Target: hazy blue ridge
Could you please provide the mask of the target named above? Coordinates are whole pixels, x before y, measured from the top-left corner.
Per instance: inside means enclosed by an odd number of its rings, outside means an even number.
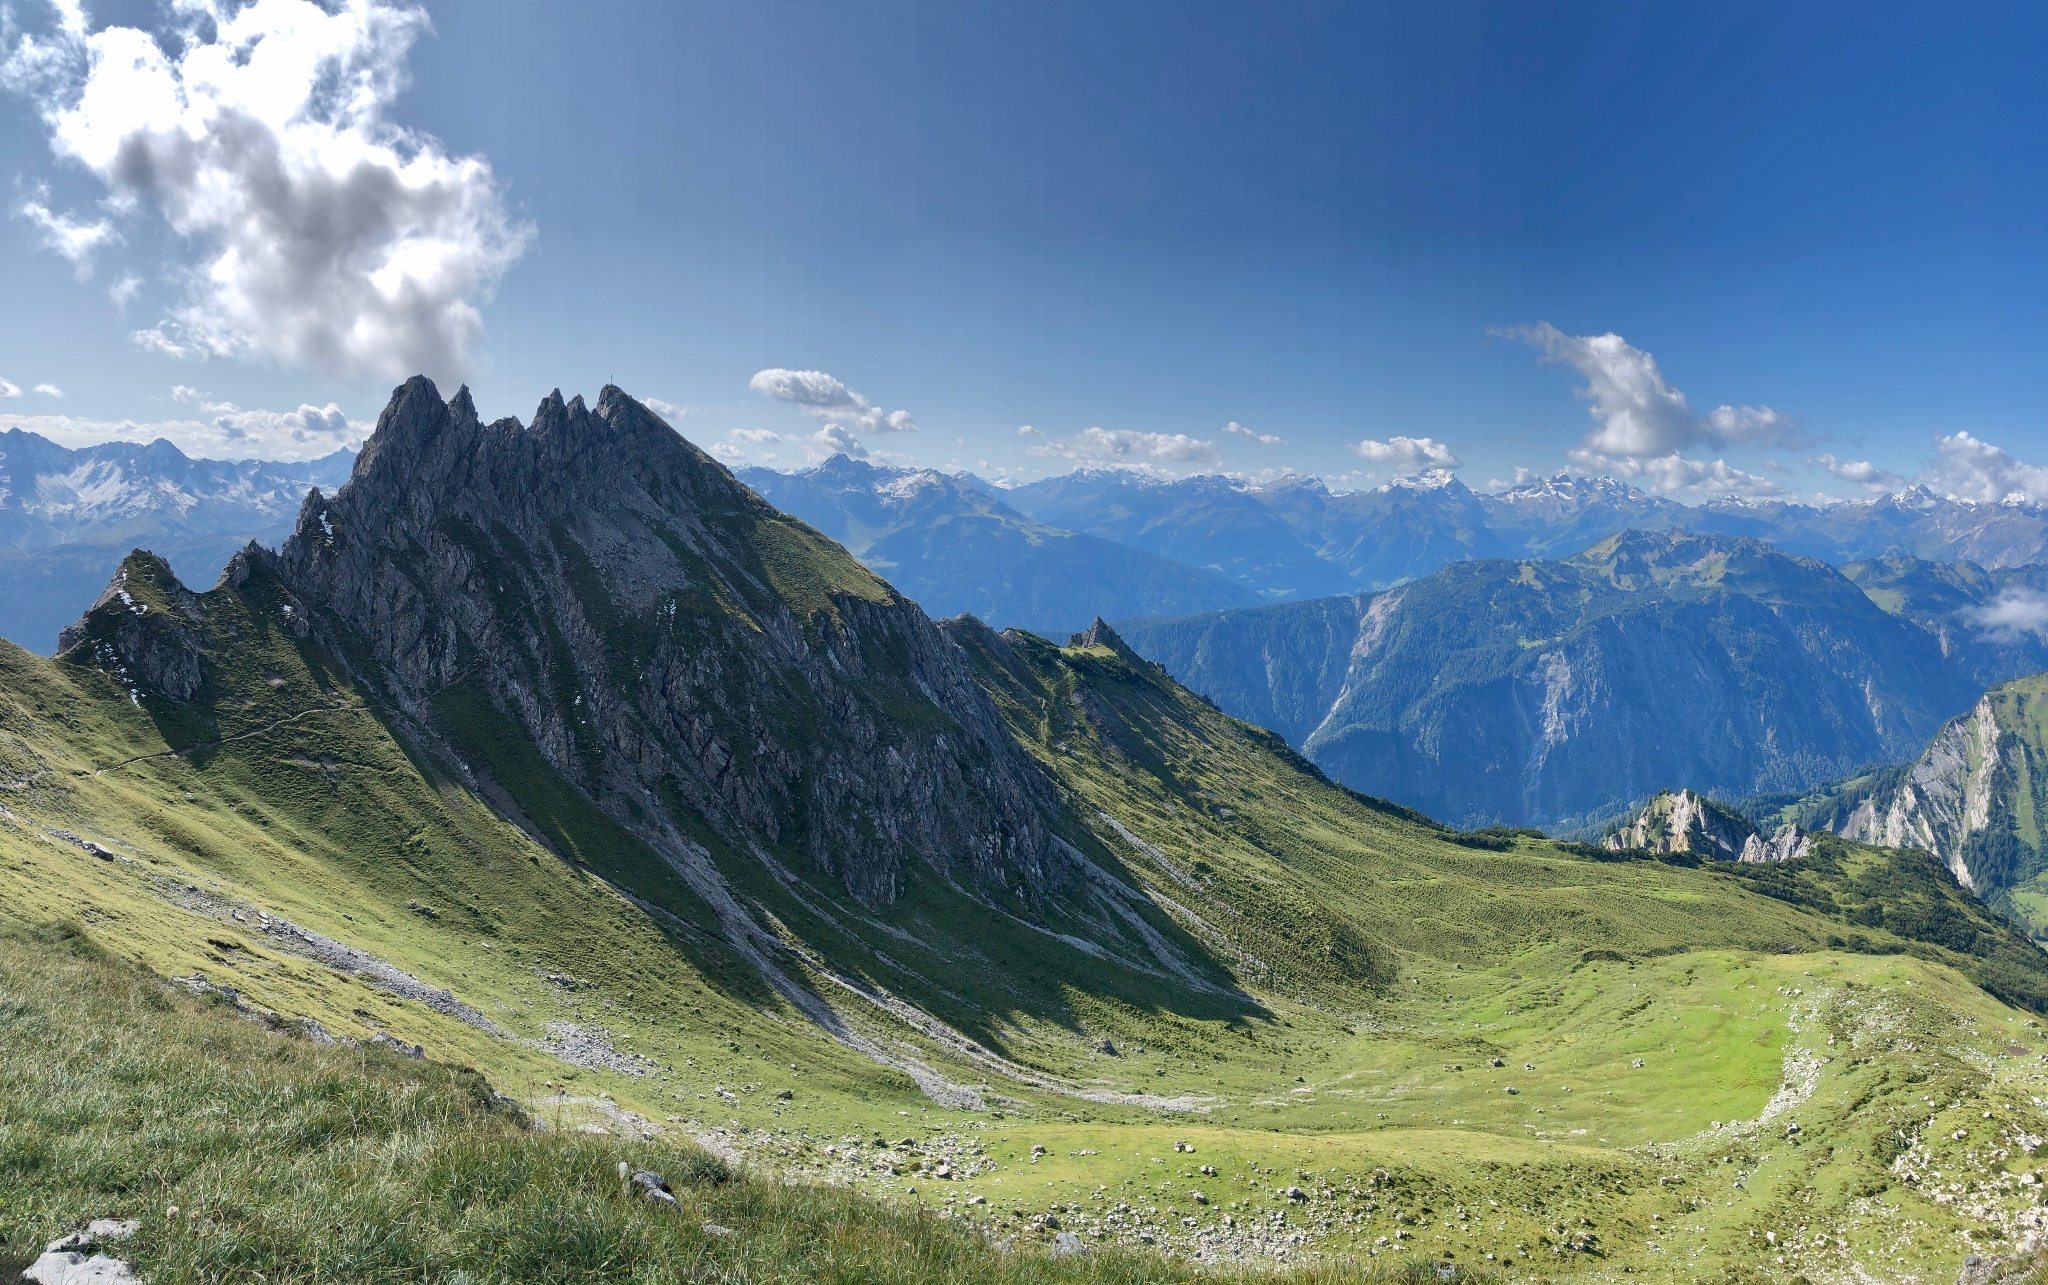
[[[771,503],[835,539],[935,618],[970,613],[995,627],[1018,627],[1064,636],[1101,615],[1174,614],[1254,603],[1256,595],[1210,570],[1180,564],[1136,548],[1038,522],[1016,511],[979,483],[926,470],[891,469],[839,456],[799,474],[749,467],[737,475]]]

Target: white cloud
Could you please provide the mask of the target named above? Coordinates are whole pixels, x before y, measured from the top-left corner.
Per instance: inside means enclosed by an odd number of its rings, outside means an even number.
[[[1247,428],[1232,420],[1224,425],[1223,432],[1244,436],[1261,445],[1270,446],[1286,444],[1284,439],[1276,435],[1261,433]]]
[[[37,383],[32,391],[39,394],[61,399],[66,395],[61,388],[51,383]]]
[[[1644,459],[1609,457],[1581,447],[1568,452],[1571,459],[1593,472],[1646,482],[1652,490],[1666,493],[1689,492],[1709,498],[1778,499],[1790,494],[1787,488],[1772,480],[1728,464],[1725,459],[1699,460],[1675,454]]]
[[[375,426],[372,422],[350,420],[335,403],[319,408],[307,404],[288,412],[241,408],[230,403],[208,403],[202,407],[208,418],[149,421],[124,420],[112,421],[60,415],[17,415],[0,413],[0,428],[20,427],[72,448],[116,440],[148,442],[160,437],[170,440],[188,455],[203,458],[297,460],[317,458],[340,448],[359,446]]]
[[[1724,460],[1702,461],[1671,455],[1642,462],[1642,471],[1655,489],[1666,492],[1689,491],[1709,496],[1752,499],[1780,498],[1788,494],[1787,488],[1772,480],[1730,465]]]
[[[1462,467],[1462,463],[1446,445],[1427,437],[1419,438],[1397,435],[1385,441],[1365,439],[1348,447],[1352,453],[1372,463],[1386,467],[1398,476],[1411,474],[1434,468],[1451,469]]]
[[[6,399],[19,397],[22,391],[19,386],[4,378],[0,378],[0,399]]]
[[[2033,634],[2048,640],[2048,596],[2032,589],[2017,587],[2005,590],[1994,602],[1968,610],[1966,614],[1976,626],[1994,641],[2017,642],[2023,634]]]
[[[1904,485],[1905,479],[1868,461],[1842,460],[1830,453],[1821,453],[1809,461],[1824,468],[1835,477],[1864,487],[1874,492],[1880,492]]]
[[[2048,468],[2021,462],[2003,450],[1964,431],[1936,438],[1936,456],[1920,479],[1935,490],[1959,498],[1984,503],[2019,502],[2048,505]]]
[[[869,448],[845,425],[835,422],[824,425],[807,440],[816,446],[812,453],[822,458],[835,454],[845,454],[856,459],[865,459],[870,453]]]
[[[648,397],[640,399],[644,405],[653,410],[667,420],[672,421],[683,419],[689,414],[689,408],[685,405],[669,402],[658,398]]]
[[[828,427],[839,425],[869,433],[915,432],[917,425],[907,411],[886,412],[830,374],[821,371],[769,368],[758,372],[750,379],[750,387],[758,393],[793,404],[806,415],[824,421]]]
[[[740,428],[727,431],[724,440],[709,447],[709,452],[723,460],[736,463],[759,459],[775,459],[773,452],[765,452],[760,448],[786,440],[781,434],[771,430],[755,428]]]
[[[1803,433],[1791,416],[1767,406],[1732,406],[1724,404],[1707,413],[1705,420],[1711,440],[1720,445],[1798,445],[1803,439]]]
[[[108,26],[92,32],[77,0],[57,0],[55,29],[15,35],[0,66],[0,82],[37,102],[57,157],[83,165],[106,185],[115,208],[154,203],[175,233],[201,250],[184,303],[134,337],[143,348],[172,355],[261,357],[338,372],[400,377],[422,371],[447,379],[466,372],[482,323],[480,306],[531,238],[532,229],[507,215],[486,159],[450,156],[436,139],[395,124],[388,113],[406,84],[406,53],[429,23],[423,9],[386,0],[339,0],[326,9],[310,0],[175,0],[169,10],[179,29],[163,43],[135,27]],[[78,254],[88,253],[114,234],[76,223]]]
[[[114,303],[117,309],[125,311],[126,307],[134,298],[143,284],[142,278],[131,273],[125,274],[110,287],[108,292],[110,300]]]
[[[171,390],[172,400],[179,402],[197,402],[202,400],[204,395],[196,389],[187,385],[175,384]]]
[[[1046,436],[1042,431],[1031,425],[1026,424],[1018,427],[1015,433],[1021,437],[1029,437],[1034,436],[1041,437]]]
[[[1642,461],[1674,456],[1696,446],[1797,444],[1801,434],[1791,417],[1768,406],[1720,406],[1702,416],[1691,410],[1684,395],[1664,378],[1653,356],[1628,344],[1618,333],[1571,337],[1546,322],[1493,332],[1537,347],[1546,360],[1571,366],[1587,379],[1577,393],[1587,401],[1595,424],[1578,449],[1589,456]]]
[[[77,220],[66,214],[54,212],[41,200],[28,200],[19,207],[19,213],[39,228],[45,247],[71,262],[79,281],[91,277],[93,256],[100,248],[120,238],[111,223],[103,219],[86,222]]]
[[[1108,464],[1183,464],[1214,465],[1221,461],[1214,443],[1180,434],[1170,434],[1091,427],[1069,438],[1055,439],[1029,449],[1033,454]]]

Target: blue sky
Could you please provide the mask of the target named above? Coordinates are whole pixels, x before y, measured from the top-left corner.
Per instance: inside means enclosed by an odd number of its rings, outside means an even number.
[[[607,380],[679,408],[684,433],[730,457],[798,464],[839,440],[874,457],[1029,477],[1086,462],[1323,473],[1361,484],[1451,458],[1475,487],[1525,470],[1604,470],[1693,499],[1710,492],[1859,495],[1921,477],[1962,495],[2047,497],[2048,104],[2038,66],[2048,15],[2040,6],[923,4],[790,0],[745,4],[429,2],[424,16],[363,0],[308,35],[306,0],[263,0],[253,8],[101,3],[70,18],[44,0],[12,0],[0,141],[10,218],[0,219],[0,374],[1,418],[78,440],[164,420],[188,449],[214,454],[316,454],[362,430],[404,368],[470,381],[486,414],[526,414],[549,387],[592,394]],[[232,190],[258,168],[203,109],[183,118],[215,180],[178,186],[163,106],[110,70],[108,28],[179,29],[281,53],[237,103],[302,161],[290,201]],[[434,198],[386,209],[335,178],[383,164]],[[166,38],[169,84],[189,91],[205,70]],[[417,287],[398,304],[376,292],[378,266]],[[130,136],[154,138],[156,166],[137,176]],[[293,69],[323,88],[293,117]]]

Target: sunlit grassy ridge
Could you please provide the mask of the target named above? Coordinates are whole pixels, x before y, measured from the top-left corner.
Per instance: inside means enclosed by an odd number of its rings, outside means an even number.
[[[872,908],[695,830],[722,875],[784,942],[778,964],[846,1028],[835,1040],[748,961],[701,898],[459,683],[436,702],[440,728],[485,784],[481,796],[395,734],[376,693],[291,629],[274,585],[261,577],[202,596],[207,681],[195,701],[168,703],[95,666],[0,651],[0,915],[22,924],[69,920],[104,949],[161,977],[200,972],[247,1003],[361,1042],[384,1033],[482,1077],[551,1124],[563,1159],[535,1201],[622,1147],[676,1148],[693,1135],[791,1178],[849,1183],[1026,1245],[1072,1230],[1088,1245],[1234,1262],[1336,1255],[1597,1276],[1948,1274],[1969,1251],[2002,1251],[2023,1234],[2044,1081],[2035,1019],[1985,991],[2034,1004],[2042,968],[2028,946],[1932,869],[1848,846],[1812,866],[1769,873],[1619,860],[1516,834],[1455,835],[1412,813],[1335,788],[1267,733],[1224,717],[1105,636],[1083,647],[950,624],[1014,732],[1064,793],[1069,837],[1165,951],[1142,952],[1131,920],[1111,934],[1082,899],[1051,902],[1036,926],[917,867],[896,904]],[[481,1106],[455,1126],[497,1174],[531,1172],[537,1140]],[[17,1251],[81,1215],[144,1210],[4,1208],[0,1236]],[[627,1263],[681,1261],[696,1245],[600,1221]],[[902,1279],[1023,1269],[908,1254]],[[386,974],[310,951],[285,922],[373,955]],[[382,1053],[306,1050],[331,1065],[391,1067]],[[171,586],[144,584],[153,613],[182,610]],[[392,1252],[448,1265],[431,1235]],[[971,1091],[940,1107],[917,1079]]]

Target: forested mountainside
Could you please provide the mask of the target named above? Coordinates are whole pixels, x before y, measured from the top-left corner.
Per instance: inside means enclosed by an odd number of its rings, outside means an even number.
[[[1379,594],[1122,624],[1133,646],[1233,714],[1271,727],[1341,782],[1463,824],[1590,825],[1668,787],[1732,797],[1805,789],[1872,762],[1907,758],[1986,684],[2034,668],[2038,642],[1987,640],[1953,607],[1914,595],[1920,614],[1888,611],[1841,571],[1749,538],[1631,531],[1563,561],[1478,560],[1453,564],[1419,581]]]
[[[194,591],[157,557],[132,556],[53,659],[0,644],[0,921],[124,960],[270,1028],[203,1047],[178,1044],[184,1083],[227,1074],[208,1057],[248,1059],[295,1104],[324,1101],[300,1051],[261,1052],[262,1040],[306,1040],[347,1051],[320,1055],[319,1086],[358,1059],[384,1085],[381,1049],[481,1073],[418,1076],[421,1172],[542,1175],[583,1227],[605,1201],[640,1200],[610,1172],[697,1141],[757,1165],[757,1178],[850,1184],[1013,1246],[1080,1247],[1229,1264],[1311,1256],[1597,1275],[1949,1270],[1981,1244],[2027,1235],[2038,1216],[2028,1192],[2003,1170],[2035,1116],[2012,1104],[2048,1091],[2028,1015],[2048,1010],[2045,957],[1927,859],[1830,838],[1811,857],[1763,866],[1569,846],[1527,834],[1451,831],[1423,814],[1334,784],[1270,732],[1229,717],[1097,623],[1064,644],[964,617],[935,623],[835,544],[768,505],[630,398],[545,399],[532,422],[480,423],[465,392],[446,401],[423,379],[398,389],[349,482],[309,497],[277,553],[247,549],[212,590]],[[278,1218],[269,1177],[335,1133],[246,1122],[241,1145],[203,1146],[204,1113],[174,1112],[147,1153],[112,1142],[86,1167],[38,1159],[74,1155],[66,1141],[0,1151],[0,1258],[92,1216],[129,1214],[143,1191],[131,1256],[147,1279],[217,1275],[353,1242],[321,1212]],[[0,948],[0,1056],[20,1097],[9,1127],[39,1128],[79,1084],[125,1112],[163,1103],[161,1075],[75,1068],[77,1043],[47,1030],[59,970]],[[350,1209],[405,1205],[406,1227],[450,1273],[526,1253],[532,1237],[507,1237],[503,1192],[410,1198],[387,1164]],[[71,1016],[129,1030],[106,980],[74,972]],[[570,1140],[521,1151],[490,1111],[527,1112]],[[351,1137],[386,1136],[382,1088],[362,1098]],[[672,1238],[651,1228],[607,1262],[645,1265]],[[1969,1129],[1929,1128],[1923,1096],[1937,1092]],[[347,1155],[322,1152],[300,1192],[346,1171]],[[1655,559],[1608,568],[1614,579],[1678,574]],[[1758,1225],[1809,1229],[1773,1244]]]

